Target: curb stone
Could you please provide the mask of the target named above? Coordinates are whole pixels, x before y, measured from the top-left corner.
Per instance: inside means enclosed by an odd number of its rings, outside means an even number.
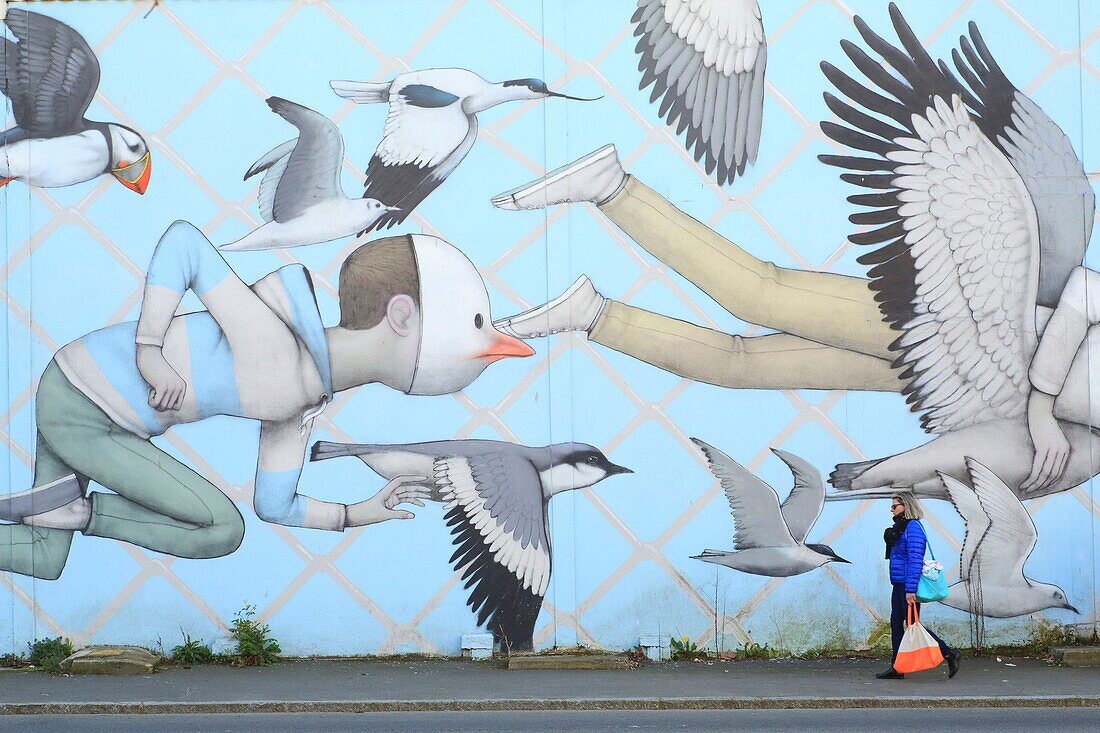
[[[964,708],[1066,707],[1081,708],[1100,707],[1100,696],[1050,696],[902,697],[877,696],[860,698],[708,698],[556,699],[382,701],[250,701],[228,702],[52,703],[0,704],[0,715],[155,714],[200,714],[425,712],[459,711],[625,710],[803,709]]]

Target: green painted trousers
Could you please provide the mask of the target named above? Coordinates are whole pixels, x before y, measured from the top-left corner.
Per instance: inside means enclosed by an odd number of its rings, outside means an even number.
[[[90,479],[116,493],[91,492],[91,521],[82,534],[125,541],[159,552],[187,558],[211,558],[230,554],[240,545],[244,534],[243,518],[232,501],[211,483],[145,439],[123,429],[68,381],[55,362],[50,363],[40,381],[36,398],[37,441],[34,472],[35,487],[74,473],[86,491]],[[43,579],[57,579],[64,568],[74,531],[6,524],[0,526],[0,571],[10,571]]]

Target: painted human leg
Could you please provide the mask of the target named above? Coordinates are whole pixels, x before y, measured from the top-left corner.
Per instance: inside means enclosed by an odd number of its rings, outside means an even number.
[[[730,388],[767,389],[840,389],[900,392],[904,384],[886,360],[825,345],[787,334],[774,334],[748,338],[731,335],[613,301],[607,301],[590,333],[591,340],[661,368],[691,379]]]
[[[683,212],[621,169],[613,146],[606,146],[527,184],[494,197],[495,206],[513,210],[541,208],[552,204],[586,202],[594,204],[644,249],[704,290],[708,295],[739,319],[818,342],[882,358],[893,359],[888,345],[898,336],[886,325],[865,279],[833,274],[781,268],[754,257]]]
[[[64,569],[71,543],[73,531],[15,524],[2,524],[0,528],[0,571],[8,571],[46,580],[56,580]],[[72,473],[72,469],[56,456],[39,433],[36,445],[33,486],[42,486]],[[38,409],[42,409],[42,396],[40,392]],[[78,477],[86,488],[86,479]]]
[[[699,287],[730,313],[745,321],[824,344],[886,359],[894,359],[888,345],[898,336],[884,322],[867,280],[842,275],[783,268],[756,258],[680,210],[632,176],[620,192],[598,208],[647,251]]]
[[[47,390],[56,395],[49,409],[38,410],[39,430],[53,453],[76,472],[112,490],[114,494],[95,492],[91,494],[91,518],[83,534],[127,541],[146,548],[182,557],[197,558],[217,557],[233,552],[240,544],[244,531],[243,519],[233,503],[217,487],[149,442],[121,428],[66,380],[54,363],[44,373],[39,391]]]

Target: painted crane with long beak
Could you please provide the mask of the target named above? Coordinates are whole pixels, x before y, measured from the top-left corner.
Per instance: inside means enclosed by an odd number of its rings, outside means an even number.
[[[596,101],[551,91],[543,80],[528,78],[493,83],[466,69],[441,68],[404,73],[386,82],[331,81],[330,85],[335,93],[358,104],[387,103],[389,107],[383,137],[367,166],[364,197],[376,199],[397,210],[387,212],[364,231],[391,227],[404,221],[418,205],[454,171],[473,146],[478,134],[477,113],[506,102],[555,97],[579,101]]]
[[[10,100],[16,125],[0,133],[0,188],[15,179],[36,187],[65,187],[110,174],[128,189],[144,195],[151,175],[150,153],[145,139],[136,131],[119,123],[90,121],[84,117],[100,83],[100,63],[83,37],[71,27],[51,17],[17,8],[9,8],[3,22],[18,42],[0,36],[0,92]]]

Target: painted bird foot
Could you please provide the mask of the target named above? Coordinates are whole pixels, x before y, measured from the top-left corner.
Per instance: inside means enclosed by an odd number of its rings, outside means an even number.
[[[582,275],[561,295],[545,304],[513,316],[495,321],[492,325],[499,331],[521,339],[541,337],[568,331],[590,331],[604,308],[607,299],[597,292],[587,276]]]
[[[584,202],[602,204],[614,197],[626,184],[626,175],[618,159],[614,145],[607,145],[542,177],[492,198],[492,203],[499,208],[510,210],[540,209],[553,204]]]

